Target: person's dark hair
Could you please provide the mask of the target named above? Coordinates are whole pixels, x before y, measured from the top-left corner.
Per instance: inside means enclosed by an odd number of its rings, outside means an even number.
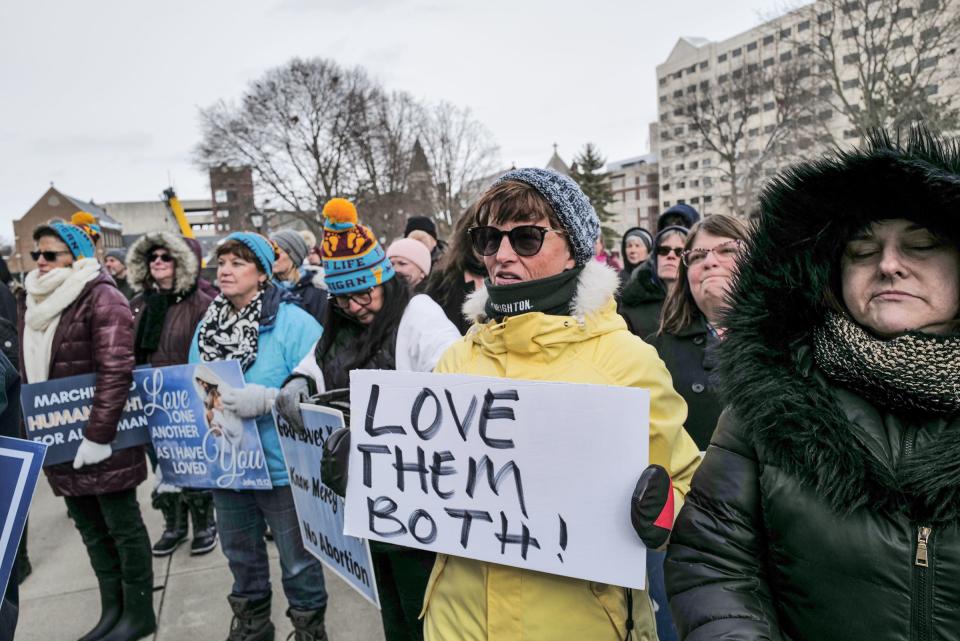
[[[396,276],[381,285],[383,292],[383,305],[369,326],[365,327],[358,343],[360,347],[347,367],[348,370],[360,368],[370,361],[377,352],[384,348],[386,341],[392,340],[411,297],[410,289],[404,279]],[[323,324],[324,330],[319,347],[319,355],[325,356],[334,342],[338,332],[350,324],[356,325],[357,321],[346,315],[331,301],[326,307]]]
[[[34,229],[32,236],[34,242],[38,242],[42,237],[52,237],[59,241],[63,242],[60,236],[48,222],[47,224],[43,224]]]
[[[508,180],[487,190],[476,203],[476,224],[480,226],[505,223],[509,221],[526,222],[534,222],[544,217],[548,219],[551,228],[560,230],[564,229],[554,209],[546,199],[536,188],[523,182]]]
[[[677,283],[667,297],[664,303],[658,334],[677,334],[690,326],[702,314],[697,305],[690,287],[685,263],[681,261],[678,272]],[[700,221],[691,228],[684,245],[684,251],[691,249],[700,233],[705,232],[714,236],[733,239],[746,243],[749,239],[750,230],[740,219],[724,214],[715,214]]]
[[[266,274],[264,269],[259,260],[252,250],[243,243],[235,239],[230,239],[218,246],[215,253],[215,257],[218,258],[226,254],[232,254],[254,264],[259,273]]]
[[[463,293],[464,274],[468,272],[482,277],[486,277],[486,269],[481,259],[474,253],[468,232],[469,228],[476,224],[476,204],[469,207],[454,224],[448,249],[444,253],[437,265],[432,269],[422,290],[442,306]]]
[[[0,283],[4,284],[9,286],[13,279],[11,272],[5,259],[0,255]]]

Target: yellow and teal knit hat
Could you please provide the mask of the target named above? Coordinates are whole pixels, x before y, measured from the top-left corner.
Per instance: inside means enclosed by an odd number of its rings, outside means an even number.
[[[342,198],[334,198],[327,202],[323,209],[324,223],[324,235],[321,251],[325,282],[331,294],[336,295],[362,291],[384,283],[394,277],[395,273],[390,261],[370,228],[359,224],[356,208],[350,201]]]

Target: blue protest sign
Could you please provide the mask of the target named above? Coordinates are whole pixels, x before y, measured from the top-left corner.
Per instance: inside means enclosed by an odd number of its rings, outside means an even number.
[[[280,442],[287,468],[303,541],[306,549],[375,606],[380,607],[374,572],[367,541],[344,534],[344,501],[320,480],[320,465],[324,440],[335,430],[344,426],[343,414],[339,411],[315,405],[301,404],[301,411],[306,430],[304,434],[298,434],[279,416],[275,414]]]
[[[0,595],[4,594],[15,562],[17,551],[44,457],[47,447],[41,443],[0,436],[0,555]]]
[[[52,465],[72,461],[81,442],[90,415],[96,384],[96,375],[92,373],[21,386],[21,406],[28,439],[48,446],[44,465]],[[143,410],[143,401],[134,388],[129,396],[118,425],[116,439],[110,444],[114,451],[145,444],[150,442],[146,417]]]
[[[135,372],[135,376],[164,482],[183,487],[222,489],[271,489],[272,485],[256,422],[249,418],[244,419],[224,408],[221,396],[226,387],[241,388],[245,385],[240,364],[234,360],[172,366]]]

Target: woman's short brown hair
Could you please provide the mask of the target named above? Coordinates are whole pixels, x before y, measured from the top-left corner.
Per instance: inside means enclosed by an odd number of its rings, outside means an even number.
[[[681,261],[675,286],[666,299],[663,306],[658,334],[676,334],[690,326],[701,313],[692,294],[687,275],[687,268],[685,263]],[[714,214],[703,219],[691,228],[684,245],[684,251],[691,249],[700,233],[705,232],[715,236],[734,239],[744,243],[749,241],[750,229],[738,218],[723,214]]]
[[[230,239],[218,246],[215,253],[216,257],[219,258],[226,254],[232,254],[241,258],[246,261],[253,263],[261,274],[266,274],[265,270],[256,256],[250,248],[246,245],[238,240],[234,239]]]
[[[532,186],[524,182],[508,180],[492,187],[485,192],[476,203],[476,224],[480,226],[505,223],[509,221],[526,222],[534,222],[543,218],[547,219],[551,228],[559,230],[564,230],[553,208],[544,196]]]

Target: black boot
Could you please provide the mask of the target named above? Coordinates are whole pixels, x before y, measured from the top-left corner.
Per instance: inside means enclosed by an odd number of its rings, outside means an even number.
[[[287,609],[287,614],[294,626],[294,630],[293,634],[295,641],[327,641],[327,637],[324,624],[325,616],[325,608],[314,610],[300,610],[292,608]]]
[[[98,641],[135,641],[156,631],[156,620],[153,605],[153,591],[151,582],[142,584],[123,584],[123,610],[119,620],[106,636],[101,637]]]
[[[165,524],[164,531],[159,539],[152,548],[153,555],[159,557],[171,555],[176,549],[187,537],[187,524],[186,509],[180,492],[156,493],[152,494],[152,503],[153,507],[160,510],[164,517]]]
[[[275,629],[270,619],[271,599],[269,595],[256,601],[231,595],[227,597],[234,614],[230,627],[230,631],[227,641],[274,641]]]
[[[208,553],[216,547],[217,541],[217,530],[214,515],[213,501],[211,493],[205,492],[184,492],[184,500],[187,506],[192,521],[193,537],[190,548],[190,555],[200,555]]]
[[[79,639],[79,641],[98,641],[112,629],[121,617],[123,605],[123,596],[121,580],[104,580],[99,582],[99,586],[101,606],[101,614],[100,619],[93,629]]]

